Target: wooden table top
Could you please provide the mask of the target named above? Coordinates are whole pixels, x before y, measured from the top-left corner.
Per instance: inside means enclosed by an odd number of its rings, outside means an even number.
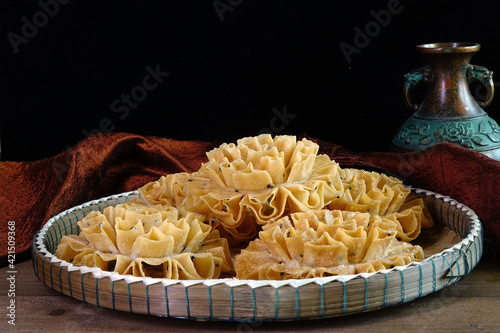
[[[500,331],[500,265],[483,259],[473,271],[461,281],[444,289],[416,300],[380,310],[335,318],[292,322],[241,322],[198,322],[188,320],[156,317],[117,311],[88,304],[64,295],[46,286],[35,276],[31,260],[15,264],[16,274],[11,274],[8,267],[1,268],[0,291],[1,309],[0,332],[58,332],[122,332],[126,331],[145,332],[167,331],[172,332],[219,332],[224,331],[251,332],[255,330],[300,332],[301,331],[328,332],[368,332],[409,331],[420,332],[445,331],[456,332],[460,330],[495,332]],[[12,300],[15,300],[15,326],[10,324],[9,314]],[[15,295],[10,294],[13,290]]]

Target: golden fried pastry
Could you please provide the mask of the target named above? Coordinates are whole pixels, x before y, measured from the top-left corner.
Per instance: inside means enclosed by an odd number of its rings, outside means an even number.
[[[144,276],[183,279],[207,279],[218,278],[221,273],[228,274],[233,272],[228,243],[218,232],[203,222],[204,217],[190,212],[179,218],[177,209],[167,206],[146,206],[133,202],[105,208],[103,213],[94,211],[77,223],[81,230],[80,235],[64,236],[55,254],[58,258],[71,262],[77,266],[83,265],[135,276]]]
[[[383,216],[398,211],[403,204],[410,193],[410,189],[406,188],[402,183],[402,181],[394,177],[390,177],[384,174],[357,169],[341,169],[342,182],[344,187],[344,192],[342,196],[334,199],[329,203],[328,208],[352,211],[367,212],[373,215],[378,215]]]
[[[259,238],[251,242],[235,259],[235,268],[238,279],[273,279],[278,280],[296,278],[308,278],[344,274],[366,273],[401,265],[405,265],[413,261],[421,261],[423,257],[423,251],[421,247],[402,241],[398,236],[399,225],[397,219],[388,219],[366,213],[332,210],[320,210],[303,213],[294,213],[265,226],[259,234]]]
[[[340,167],[326,155],[318,155],[319,145],[305,138],[299,141],[293,136],[277,136],[273,138],[268,134],[263,134],[256,137],[249,137],[238,140],[236,144],[223,144],[207,153],[208,160],[197,172],[173,174],[159,180],[157,184],[148,186],[141,191],[146,199],[153,196],[169,197],[179,210],[185,210],[205,215],[211,224],[220,225],[230,240],[247,241],[255,237],[259,229],[255,224],[262,225],[291,213],[317,209],[321,209],[335,198],[343,195],[343,187],[340,177]],[[148,195],[149,188],[163,188],[167,195]]]

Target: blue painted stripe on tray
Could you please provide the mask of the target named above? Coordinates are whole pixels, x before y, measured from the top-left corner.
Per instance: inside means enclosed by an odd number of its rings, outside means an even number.
[[[166,306],[167,316],[170,317],[169,305],[168,294],[168,288],[169,287],[165,286],[165,300]]]
[[[469,230],[469,221],[472,219],[466,215],[462,219],[461,228],[460,232],[461,230],[460,236],[463,238],[465,238]],[[464,223],[465,218],[467,218],[467,219]]]
[[[432,202],[431,207],[432,205],[432,211],[431,213],[434,217],[434,213],[436,210],[436,202],[437,198],[435,197],[430,197],[432,198]],[[428,196],[426,195],[424,199],[425,200]]]
[[[253,320],[255,320],[256,316],[256,301],[255,292],[255,288],[252,288],[252,298],[253,314]]]
[[[383,307],[386,307],[387,306],[388,292],[388,274],[384,274],[385,276],[385,283],[384,300]]]
[[[461,253],[462,257],[464,263],[465,275],[467,275],[471,272],[469,271],[473,268],[469,267],[469,266],[467,262],[466,251],[465,252],[461,249],[459,249],[460,253]],[[467,245],[466,245],[469,250],[470,252],[470,247]],[[472,256],[472,253],[471,254]]]
[[[434,259],[430,259],[431,262],[433,267],[433,292],[435,292],[437,287],[436,285],[437,283],[436,271],[436,267],[435,264]]]
[[[464,226],[465,234],[469,233],[470,232],[472,228],[471,227],[471,223],[472,219],[469,217],[465,223]]]
[[[99,308],[100,305],[99,304],[99,289],[98,287],[99,283],[99,279],[97,278],[95,278],[95,282],[96,296],[96,304]]]
[[[73,297],[73,294],[71,282],[71,273],[69,269],[68,270],[68,283],[70,296]]]
[[[435,208],[435,202],[437,198],[436,197],[432,197],[433,201],[432,199],[432,207],[434,211]],[[427,195],[426,194],[425,198],[429,197]]]
[[[113,280],[112,279],[111,288],[112,304],[113,311],[114,310],[116,310],[115,304],[115,300],[114,285],[115,281]]]
[[[64,235],[68,235],[66,223],[62,218],[59,218],[59,219],[62,223],[64,227]]]
[[[346,313],[347,305],[347,296],[346,285],[345,281],[342,281],[343,285],[343,309],[342,314],[344,314]]]
[[[84,279],[84,274],[82,274],[81,277],[81,282],[82,298],[83,302],[86,302],[85,293],[84,284],[83,277]]]
[[[62,238],[63,233],[59,223],[58,221],[54,221],[57,226],[59,230],[59,234],[57,235],[55,236],[57,236],[56,239],[57,245],[59,242],[59,235],[61,235]]]
[[[297,286],[296,291],[296,319],[299,319],[300,317],[300,300],[299,289]]]
[[[231,312],[231,320],[234,320],[234,295],[233,288],[231,285],[230,290],[230,296]]]
[[[80,234],[80,230],[81,231],[79,226],[77,222],[78,222],[79,218],[78,217],[74,211],[72,211],[73,215],[74,215],[76,220],[75,219],[75,224],[77,231],[76,229],[76,234]],[[71,219],[70,220],[71,222]]]
[[[404,273],[401,269],[400,273],[401,281],[401,302],[402,304],[405,300],[405,282]]]
[[[150,311],[150,307],[149,290],[149,285],[146,285],[146,294],[147,310],[147,314],[150,315],[151,315]]]
[[[445,220],[444,217],[443,210],[443,206],[445,202],[444,199],[441,203],[440,208],[440,212],[441,220],[443,221]],[[448,228],[452,229],[450,223],[451,222],[447,219],[445,219],[448,221],[446,221],[448,225]]]
[[[364,307],[363,311],[366,311],[368,308],[369,289],[369,287],[368,279],[365,277],[364,277],[365,283],[365,296]]]
[[[322,283],[320,286],[320,290],[321,296],[320,294],[321,302],[320,317],[323,317],[324,315],[324,286]]]
[[[130,283],[128,283],[128,295],[129,305],[129,309],[131,313],[135,313],[133,311],[132,303],[132,299],[130,289]]]
[[[474,249],[475,261],[475,265],[474,265],[475,267],[478,263],[479,262],[478,253],[477,245],[475,241],[473,241],[474,248],[475,250]]]
[[[49,236],[50,240],[47,238],[43,239],[47,242],[46,246],[50,253],[51,252],[52,252],[53,243],[53,239],[52,234],[48,229],[46,234]]]
[[[59,237],[56,229],[53,223],[51,227],[52,228],[50,228],[52,232],[51,233],[53,237],[53,244],[52,242],[51,247],[49,250],[51,253],[55,253],[57,246],[59,243]]]
[[[212,320],[213,316],[212,301],[212,293],[211,288],[212,290],[212,285],[208,286],[208,293],[209,311],[209,320]]]
[[[275,315],[274,320],[277,320],[278,316],[279,304],[279,291],[278,293],[279,288],[276,288],[275,291]]]
[[[451,281],[454,277],[451,271],[452,269],[452,268],[447,258],[445,257],[447,256],[443,256],[443,258],[446,262],[449,268],[450,274],[451,272],[450,277],[446,285],[446,287],[450,285]]]
[[[422,267],[419,263],[418,267],[419,269],[419,293],[418,298],[422,297],[423,287],[423,276]]]
[[[67,215],[64,216],[68,218],[67,224],[68,223],[69,223],[70,229],[70,233],[73,234],[73,224],[70,217]],[[61,218],[62,220],[62,217]]]
[[[457,218],[457,220],[460,220],[460,218],[463,222],[463,220],[465,217],[466,216],[462,217],[461,218],[462,213],[468,213],[464,210],[461,210]],[[456,230],[461,237],[462,238],[464,238],[464,235],[463,230]]]
[[[186,305],[187,313],[187,318],[190,319],[191,319],[190,312],[189,298],[188,293],[188,289],[190,288],[186,287],[185,288]]]

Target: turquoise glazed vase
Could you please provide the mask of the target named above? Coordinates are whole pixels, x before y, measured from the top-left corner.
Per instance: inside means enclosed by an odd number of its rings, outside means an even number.
[[[496,160],[500,160],[500,127],[495,120],[488,116],[483,108],[490,104],[494,94],[493,73],[482,66],[470,65],[470,58],[479,51],[480,45],[476,43],[434,43],[430,44],[418,45],[417,49],[427,62],[427,66],[413,70],[405,75],[404,94],[405,103],[414,113],[399,129],[392,141],[393,150],[402,152],[406,152],[423,149],[442,142],[450,142],[476,151]],[[428,85],[428,90],[423,102],[419,104],[412,101],[411,94],[414,87],[422,82]],[[476,100],[470,92],[469,84],[475,81],[480,82],[486,89],[486,97],[481,100]]]

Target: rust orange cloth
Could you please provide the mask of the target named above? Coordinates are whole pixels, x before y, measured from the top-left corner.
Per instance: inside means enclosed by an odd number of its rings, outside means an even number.
[[[49,218],[64,210],[94,199],[135,189],[166,174],[185,171],[190,172],[197,170],[206,159],[205,152],[221,144],[217,142],[179,141],[165,138],[141,136],[127,133],[113,133],[89,137],[72,148],[53,157],[33,162],[0,162],[0,232],[1,238],[0,263],[3,267],[7,261],[7,243],[8,221],[15,225],[15,240],[16,260],[28,258],[33,236]],[[371,152],[355,154],[335,144],[310,138],[320,144],[321,152],[327,154],[343,167],[353,167],[384,172],[405,179],[405,183],[449,196],[475,210],[483,224],[487,254],[496,260],[499,256],[500,230],[500,202],[498,192],[500,188],[500,163],[479,154],[451,144],[441,144],[423,151],[406,154]]]

